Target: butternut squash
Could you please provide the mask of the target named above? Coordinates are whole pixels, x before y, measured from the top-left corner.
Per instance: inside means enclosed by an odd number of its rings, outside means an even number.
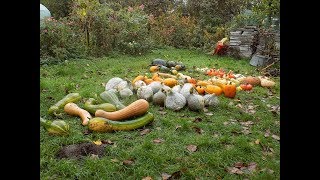
[[[149,102],[143,99],[138,99],[124,108],[117,111],[111,112],[107,112],[103,110],[98,110],[95,112],[95,116],[100,117],[102,117],[110,120],[117,121],[128,119],[136,116],[140,116],[144,114],[148,111],[149,107]]]
[[[78,116],[80,117],[82,121],[82,125],[84,125],[84,126],[88,124],[88,122],[92,117],[90,113],[84,109],[80,108],[77,104],[73,103],[67,103],[64,107],[64,111],[68,114],[74,116]]]

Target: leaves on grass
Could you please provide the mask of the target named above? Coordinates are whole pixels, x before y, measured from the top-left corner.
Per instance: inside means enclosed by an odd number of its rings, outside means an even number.
[[[188,151],[191,152],[195,152],[197,150],[197,146],[195,145],[188,145],[187,148]]]
[[[104,144],[108,144],[111,145],[115,143],[110,140],[102,140],[101,142]]]
[[[198,122],[201,122],[202,120],[202,118],[198,117],[197,117],[192,121],[196,123]]]
[[[243,129],[241,132],[246,135],[251,133],[250,129],[248,128],[250,127],[242,127]]]
[[[181,125],[177,125],[175,128],[176,131],[177,129],[183,127]]]
[[[271,137],[279,141],[280,139],[280,137],[276,135],[273,134]]]
[[[55,99],[51,96],[47,96],[46,98],[51,100]]]
[[[162,180],[168,180],[171,176],[172,175],[165,173],[163,173],[161,174]]]
[[[173,173],[172,174],[170,178],[169,177],[170,180],[173,179],[180,179],[180,178],[182,174],[183,173],[179,170],[180,171],[177,171]]]
[[[271,130],[267,129],[265,134],[264,135],[265,137],[269,137],[270,135],[270,131]]]
[[[204,132],[201,128],[194,126],[191,127],[195,130],[196,133],[201,134]]]
[[[280,114],[280,105],[275,105],[277,106],[270,106],[271,110],[268,110],[271,112],[276,115],[276,114]]]
[[[259,171],[261,172],[265,172],[265,171],[270,174],[273,174],[275,172],[273,170],[266,168],[264,168]]]
[[[249,127],[255,123],[251,121],[247,121],[245,122],[240,122],[240,124],[244,126]]]
[[[208,116],[212,116],[214,114],[211,112],[206,112],[208,113],[203,113]]]
[[[161,127],[156,127],[157,130],[161,130]]]
[[[84,135],[88,135],[92,133],[93,132],[88,129],[85,129],[83,132]]]
[[[154,143],[159,143],[157,144],[164,142],[164,139],[160,138],[156,139],[153,140]]]
[[[95,154],[91,154],[90,157],[90,159],[99,159],[99,156]]]
[[[227,172],[229,172],[231,174],[240,174],[247,173],[245,174],[252,173],[254,171],[256,171],[257,165],[257,163],[253,162],[248,163],[250,164],[246,164],[242,162],[237,162],[232,166],[234,167],[228,167],[226,168]]]
[[[230,123],[226,121],[227,122],[223,122],[224,125],[228,125]]]
[[[116,159],[111,159],[111,163],[112,162],[116,163],[119,162],[119,160],[115,158]]]
[[[101,84],[104,88],[106,85],[106,83],[101,83]]]
[[[260,140],[258,138],[255,142],[255,144],[260,144]]]
[[[164,115],[168,113],[164,111],[159,111],[160,116],[161,115]]]
[[[128,166],[133,164],[134,163],[134,159],[130,158],[130,159],[125,160],[121,163],[124,165]]]
[[[96,140],[98,141],[93,141],[93,143],[100,146],[102,143],[100,140]]]
[[[141,131],[140,134],[142,136],[147,134],[151,132],[151,130],[149,129],[145,129]]]
[[[153,180],[151,176],[147,176],[147,177],[142,178],[142,180]]]

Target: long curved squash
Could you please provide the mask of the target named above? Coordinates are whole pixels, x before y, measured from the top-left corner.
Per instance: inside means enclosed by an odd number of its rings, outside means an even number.
[[[89,120],[88,126],[89,130],[91,130],[95,132],[103,132],[122,131],[127,131],[139,128],[144,126],[148,124],[154,120],[154,116],[152,113],[148,112],[144,114],[144,115],[137,118],[122,122],[109,120],[105,118],[101,117],[95,117]]]
[[[92,117],[90,113],[84,109],[80,108],[79,106],[74,103],[67,103],[64,107],[64,111],[68,114],[74,116],[78,116],[80,117],[82,121],[82,125],[84,125],[84,126],[88,124],[88,122]]]
[[[129,105],[124,108],[117,111],[111,112],[107,112],[103,110],[98,109],[95,113],[95,116],[104,118],[115,121],[123,120],[135,117],[136,116],[140,116],[144,114],[148,111],[149,107],[149,102],[143,99],[138,99]]]

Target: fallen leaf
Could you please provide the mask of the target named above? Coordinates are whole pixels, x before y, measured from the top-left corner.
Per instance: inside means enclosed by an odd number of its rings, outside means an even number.
[[[88,129],[85,129],[83,132],[84,135],[88,135],[92,133],[93,132]]]
[[[173,173],[172,174],[170,178],[168,179],[180,179],[181,175],[181,171],[179,171],[181,170],[177,171]]]
[[[214,137],[219,137],[219,134],[218,133],[214,133],[213,136]]]
[[[201,128],[193,126],[193,129],[197,132],[195,133],[202,134],[204,132]]]
[[[46,89],[42,89],[42,92],[47,92],[49,90]]]
[[[188,145],[187,148],[189,152],[195,152],[197,150],[197,146],[195,145]]]
[[[276,135],[273,134],[271,137],[279,141],[280,139],[280,137]]]
[[[258,138],[255,142],[255,144],[260,144],[260,140]]]
[[[172,175],[165,173],[163,173],[161,174],[162,180],[168,180],[171,176]]]
[[[264,135],[265,137],[269,137],[270,135],[270,130],[268,129]]]
[[[156,127],[157,130],[161,130],[161,127]]]
[[[141,131],[140,134],[142,136],[151,132],[151,130],[149,129],[145,129]]]
[[[87,64],[85,65],[89,67],[91,65]]]
[[[180,117],[185,117],[186,115],[185,114],[181,114]]]
[[[102,143],[100,140],[96,140],[98,141],[93,141],[93,143],[100,146]]]
[[[209,111],[208,110],[207,108],[203,108],[203,112],[205,113]]]
[[[134,160],[132,159],[127,159],[129,160],[125,160],[121,163],[124,163],[122,164],[128,166],[133,164],[134,162]]]
[[[239,103],[234,107],[237,107],[241,109],[244,107]]]
[[[202,120],[202,118],[198,117],[197,117],[192,121],[194,122],[198,123],[196,122],[201,122]]]
[[[241,132],[246,135],[251,133],[251,131],[246,127],[242,127],[243,129]]]
[[[159,139],[154,139],[153,142],[156,143],[160,143],[164,142],[164,139],[158,138]]]
[[[168,113],[164,111],[159,111],[160,116],[161,115],[164,115]]]
[[[236,162],[234,165],[234,167],[239,168],[241,168],[245,166],[244,163],[240,162]]]
[[[76,89],[79,89],[79,84],[76,84]]]
[[[91,154],[90,157],[92,159],[99,159],[99,156],[95,154]]]
[[[235,102],[240,102],[242,101],[238,98],[234,99]]]
[[[175,128],[176,131],[177,129],[183,127],[179,125],[178,124]]]
[[[225,122],[222,124],[227,125],[229,124],[229,122]]]
[[[251,172],[256,170],[257,164],[254,162],[252,162],[248,164],[247,169]]]
[[[120,161],[117,159],[111,159],[111,163],[112,162],[116,163]]]
[[[203,113],[208,116],[212,116],[214,114],[211,112],[206,112],[208,113]]]
[[[227,105],[232,106],[235,104],[232,102],[233,101],[229,102],[229,104]]]
[[[159,107],[159,111],[163,111],[164,109],[164,107]]]
[[[243,172],[239,169],[235,167],[228,167],[227,170],[230,174],[243,174]]]
[[[152,177],[148,176],[143,178],[141,179],[143,180],[153,180]]]
[[[254,124],[255,123],[251,121],[247,121],[245,122],[240,122],[241,125],[249,127],[247,126],[249,126]]]
[[[101,142],[104,144],[110,144],[110,145],[115,143],[110,140],[102,140]]]
[[[54,99],[52,96],[47,96],[46,98],[51,100]]]
[[[101,84],[104,88],[106,85],[106,83],[101,83]]]

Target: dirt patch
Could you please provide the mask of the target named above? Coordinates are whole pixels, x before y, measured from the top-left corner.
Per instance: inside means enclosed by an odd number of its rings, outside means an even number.
[[[91,143],[85,143],[69,145],[63,147],[57,152],[56,157],[56,158],[60,159],[65,158],[73,158],[77,159],[81,158],[85,156],[97,155],[98,157],[102,157],[105,153],[105,149],[106,145],[104,144],[100,145],[96,145],[96,144],[89,142]]]

